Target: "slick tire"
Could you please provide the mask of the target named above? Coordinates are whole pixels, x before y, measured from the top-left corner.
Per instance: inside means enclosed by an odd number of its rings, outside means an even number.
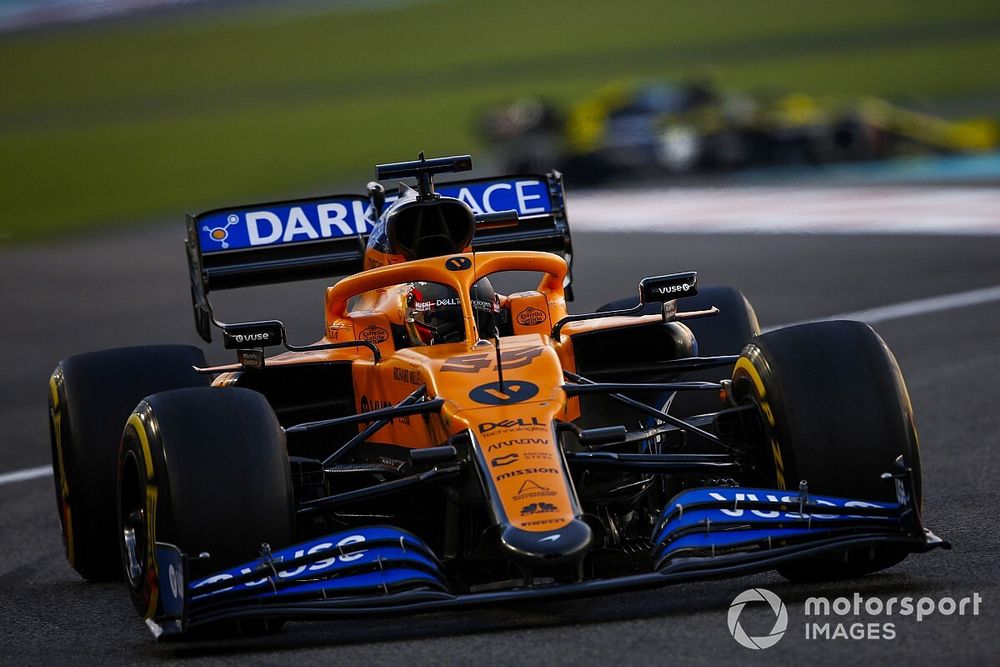
[[[720,311],[717,315],[683,321],[695,336],[699,356],[737,355],[760,329],[756,314],[749,300],[739,291],[730,287],[702,287],[696,296],[678,300],[678,310],[682,312],[704,310],[716,305]],[[670,406],[670,414],[682,417],[714,412],[726,407],[714,392],[677,392]],[[730,377],[734,368],[729,366],[687,373],[676,379],[680,381],[716,381]],[[602,305],[598,310],[603,311],[630,308],[637,304],[636,296]],[[661,312],[661,304],[654,303],[645,305],[643,314],[657,314]]]
[[[117,498],[118,542],[127,584],[137,611],[147,619],[156,616],[159,607],[154,545],[158,541],[170,543],[192,558],[208,552],[208,560],[198,561],[192,576],[201,576],[256,558],[264,542],[276,549],[292,544],[294,533],[294,501],[284,432],[265,396],[247,389],[202,387],[157,393],[143,400],[127,420],[118,457]]]
[[[66,556],[71,566],[85,579],[95,581],[121,579],[122,573],[117,537],[115,496],[110,491],[115,486],[116,464],[122,430],[130,413],[144,396],[164,390],[208,385],[210,379],[195,372],[192,367],[206,365],[202,351],[190,346],[160,345],[116,349],[72,356],[60,362],[50,378],[49,405],[49,424],[57,508],[60,519]]]
[[[921,501],[921,470],[918,441],[910,400],[898,364],[885,342],[868,326],[860,322],[832,321],[788,327],[754,337],[741,354],[733,375],[735,399],[739,402],[756,404],[761,415],[762,443],[761,468],[767,471],[760,482],[782,489],[797,490],[800,480],[807,480],[809,492],[863,500],[896,502],[895,487],[881,478],[882,473],[893,471],[896,458],[901,455],[912,471],[916,501]],[[778,571],[791,580],[838,579],[880,570],[899,562],[905,555],[888,548],[855,551],[785,566]]]

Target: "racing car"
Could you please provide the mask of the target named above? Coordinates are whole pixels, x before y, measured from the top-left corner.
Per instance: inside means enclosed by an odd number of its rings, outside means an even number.
[[[523,98],[485,113],[478,129],[504,168],[518,169],[557,165],[573,183],[592,183],[636,175],[659,174],[663,176],[733,170],[758,165],[825,164],[931,154],[976,153],[995,149],[1000,133],[995,122],[984,119],[952,121],[902,107],[874,97],[824,97],[762,89],[753,93],[723,89],[707,77],[677,83],[651,82],[635,84],[613,83],[603,87],[562,114],[554,104],[538,98]]]
[[[59,363],[50,379],[50,419],[56,498],[68,562],[87,580],[124,579],[136,609],[156,638],[167,639],[236,627],[248,632],[272,631],[288,620],[395,614],[588,595],[774,570],[793,580],[829,580],[879,571],[912,554],[948,545],[922,526],[919,446],[907,390],[894,356],[870,326],[846,321],[812,323],[761,333],[749,300],[731,287],[701,287],[693,270],[646,277],[633,294],[593,312],[572,313],[572,243],[561,176],[556,172],[434,184],[437,175],[470,170],[469,155],[427,159],[379,165],[365,194],[323,197],[215,210],[188,217],[186,245],[196,330],[207,343],[218,333],[234,362],[210,366],[197,346],[153,345],[80,354]],[[222,322],[209,299],[216,290],[347,275],[325,290],[324,337],[310,345],[293,345],[281,321]],[[507,273],[530,277],[529,290],[497,290]]]

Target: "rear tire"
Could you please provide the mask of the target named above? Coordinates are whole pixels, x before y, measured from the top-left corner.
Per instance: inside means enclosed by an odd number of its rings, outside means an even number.
[[[145,396],[156,392],[185,387],[206,386],[210,379],[193,371],[193,366],[205,366],[202,350],[190,346],[162,345],[115,349],[73,356],[60,362],[51,376],[49,398],[49,423],[57,507],[62,529],[65,552],[70,565],[85,579],[96,581],[119,579],[122,573],[116,534],[116,504],[114,494],[117,455],[123,427],[130,413]]]
[[[148,619],[157,614],[158,595],[154,547],[156,541],[172,543],[191,557],[207,552],[211,559],[202,566],[213,572],[254,559],[265,542],[275,549],[290,545],[294,538],[294,502],[284,433],[264,395],[243,388],[193,388],[150,395],[131,414],[123,434],[118,465],[118,528],[120,555],[135,608]]]
[[[883,340],[868,326],[860,322],[838,321],[793,326],[754,337],[744,350],[733,374],[735,398],[742,403],[751,402],[759,406],[764,437],[762,456],[767,472],[761,481],[781,489],[797,489],[800,480],[807,480],[809,492],[863,500],[896,502],[894,486],[881,479],[881,474],[893,470],[895,458],[901,454],[913,473],[916,502],[921,500],[921,471],[918,442],[910,401],[898,364]],[[787,565],[778,571],[791,580],[837,579],[880,570],[899,562],[906,555],[886,548],[864,550]]]
[[[714,356],[737,355],[752,337],[760,333],[760,328],[755,311],[747,298],[739,291],[730,287],[710,287],[702,290],[694,297],[680,301],[678,305],[687,311],[697,311],[716,306],[720,311],[717,315],[684,321],[695,337],[698,356]],[[727,407],[716,393],[708,392],[688,392],[678,392],[670,407],[670,413],[681,417],[715,412]],[[733,364],[705,370],[689,372],[677,379],[681,381],[701,381],[716,382],[733,374]]]
[[[759,324],[754,310],[748,299],[738,290],[730,287],[709,287],[700,289],[698,295],[678,301],[678,310],[682,312],[704,310],[716,305],[720,311],[717,315],[689,320],[683,322],[694,334],[699,356],[737,355],[751,338],[760,332]],[[670,405],[670,414],[682,417],[715,412],[725,407],[716,393],[688,391],[677,393]],[[679,381],[707,381],[714,382],[732,375],[733,365],[686,373],[676,379]],[[636,296],[607,303],[599,308],[599,312],[635,307],[638,302]],[[653,303],[644,305],[643,315],[657,314],[661,313],[661,304]]]
[[[718,315],[683,321],[695,336],[698,344],[698,355],[703,356],[737,355],[751,338],[760,332],[759,324],[754,310],[748,299],[738,290],[730,287],[708,287],[699,289],[698,295],[678,300],[678,310],[682,312],[704,310],[716,305],[720,311]],[[597,312],[632,308],[638,304],[637,297],[630,297],[603,304]],[[644,306],[642,315],[660,314],[661,304],[651,303]],[[721,377],[722,373],[716,373],[716,377]]]

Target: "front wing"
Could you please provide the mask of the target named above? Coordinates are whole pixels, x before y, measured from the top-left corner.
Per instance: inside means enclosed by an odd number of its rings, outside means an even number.
[[[259,558],[205,578],[189,580],[190,559],[172,544],[156,543],[156,561],[161,613],[146,622],[157,639],[177,638],[189,631],[224,621],[256,619],[307,619],[389,615],[490,605],[517,601],[578,597],[655,587],[701,579],[729,577],[770,570],[790,562],[836,552],[874,547],[890,547],[904,554],[950,546],[921,525],[917,504],[909,492],[906,476],[896,476],[897,499],[896,503],[879,503],[785,491],[734,487],[703,488],[682,492],[666,505],[652,536],[650,572],[631,576],[519,587],[500,591],[461,593],[453,590],[435,553],[419,537],[393,526],[369,526],[317,538],[271,553],[266,544]]]

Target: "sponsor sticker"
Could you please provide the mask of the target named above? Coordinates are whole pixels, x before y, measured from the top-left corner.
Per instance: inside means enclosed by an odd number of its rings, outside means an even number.
[[[509,465],[515,463],[520,459],[519,454],[515,453],[512,453],[501,456],[495,457],[491,459],[491,467],[499,467]]]
[[[553,210],[549,196],[547,183],[538,179],[519,179],[509,180],[500,179],[468,184],[440,184],[436,189],[439,194],[456,198],[467,203],[475,214],[492,213],[513,210],[521,216],[528,216],[549,213]]]
[[[523,326],[535,326],[544,323],[547,319],[547,315],[539,309],[529,306],[516,315],[516,319],[517,323]]]
[[[522,516],[550,512],[558,512],[558,507],[554,504],[542,501],[538,502],[530,503],[521,508],[520,513]]]
[[[520,418],[503,420],[498,422],[483,422],[478,425],[479,434],[491,434],[498,435],[515,431],[535,432],[547,430],[548,426],[536,417],[531,417],[530,419]]]
[[[241,210],[222,211],[201,216],[198,221],[199,243],[203,253],[259,247],[353,236],[371,230],[365,213],[370,211],[370,204],[363,197],[344,197],[269,205]]]
[[[347,195],[281,203],[267,204],[210,212],[198,217],[198,242],[203,253],[227,251],[348,237],[369,233],[374,225],[373,210],[367,196]],[[435,189],[442,195],[459,199],[465,203],[477,214],[514,210],[522,217],[550,213],[553,209],[546,182],[539,179],[492,179],[474,183],[441,184]],[[389,195],[387,205],[394,203],[399,196]]]
[[[537,395],[539,391],[539,387],[533,383],[523,380],[507,380],[502,385],[498,382],[492,382],[477,386],[470,391],[469,396],[473,401],[486,405],[506,405],[518,403],[529,400]]]
[[[393,379],[397,381],[418,386],[424,384],[420,370],[395,367],[392,370]]]
[[[361,412],[366,412],[394,407],[395,404],[390,402],[376,399],[371,399],[366,395],[362,395],[360,401],[360,406]],[[395,417],[390,421],[394,421],[398,420],[404,424],[410,424],[410,417],[406,415]]]
[[[535,498],[550,497],[558,495],[555,491],[533,480],[525,480],[520,486],[516,494],[513,496],[513,500],[518,501]]]
[[[472,266],[472,262],[468,257],[460,256],[452,257],[446,260],[445,267],[450,271],[455,272],[469,270]]]
[[[382,343],[389,339],[389,333],[384,329],[375,325],[370,325],[360,332],[359,338],[364,341],[375,343]]]
[[[560,518],[554,518],[550,519],[538,519],[527,521],[522,522],[521,525],[522,527],[527,526],[546,525],[551,524],[564,524],[567,520]],[[553,539],[549,541],[556,541]]]
[[[337,341],[340,337],[341,331],[345,330],[349,326],[345,323],[340,321],[331,323],[328,327],[327,337],[332,340]]]
[[[544,438],[537,438],[528,437],[524,438],[516,438],[496,443],[490,444],[487,451],[496,451],[504,449],[508,447],[523,445],[544,445],[549,443],[548,439]]]
[[[525,475],[542,474],[552,474],[559,475],[560,471],[556,468],[552,467],[533,467],[513,470],[500,473],[496,475],[495,480],[499,481]]]

